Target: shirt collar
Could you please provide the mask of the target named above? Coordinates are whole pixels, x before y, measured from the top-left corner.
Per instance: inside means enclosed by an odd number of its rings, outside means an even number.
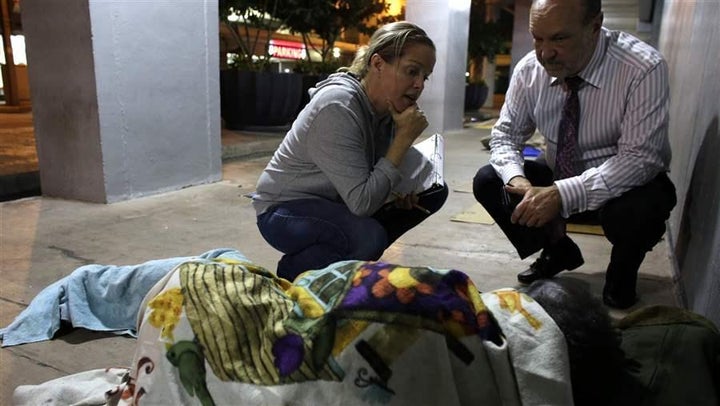
[[[601,31],[598,37],[597,43],[593,54],[590,60],[586,66],[577,76],[581,77],[586,82],[596,88],[600,88],[603,81],[608,79],[602,73],[602,65],[607,52],[609,31],[603,27],[601,27]],[[551,86],[559,85],[562,82],[556,77],[552,77]]]

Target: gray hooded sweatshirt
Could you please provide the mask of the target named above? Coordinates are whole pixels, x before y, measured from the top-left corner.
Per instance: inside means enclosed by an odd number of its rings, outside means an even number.
[[[393,133],[394,125],[390,114],[381,117],[375,114],[369,100],[357,79],[348,73],[335,73],[309,90],[310,101],[300,113],[259,179],[253,199],[253,205],[259,215],[275,204],[298,199],[317,198],[344,203],[354,215],[371,216],[385,203],[393,187],[400,183],[402,176],[398,169],[384,157],[388,149]]]

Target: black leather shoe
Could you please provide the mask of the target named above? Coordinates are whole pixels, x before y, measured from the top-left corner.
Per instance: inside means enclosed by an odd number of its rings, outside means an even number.
[[[550,278],[562,271],[575,269],[582,265],[584,261],[580,250],[577,246],[570,238],[566,236],[551,247],[543,249],[539,258],[526,270],[517,275],[518,281],[523,284],[529,284],[539,279],[545,279]]]
[[[633,306],[637,302],[637,298],[635,293],[629,294],[621,294],[617,292],[612,292],[606,288],[603,291],[603,301],[605,305],[617,309],[627,309]]]

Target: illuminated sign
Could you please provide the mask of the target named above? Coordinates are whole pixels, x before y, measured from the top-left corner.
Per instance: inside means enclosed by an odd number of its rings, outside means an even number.
[[[271,57],[286,59],[305,59],[307,54],[304,45],[296,42],[279,40],[270,40],[269,47],[269,53]]]

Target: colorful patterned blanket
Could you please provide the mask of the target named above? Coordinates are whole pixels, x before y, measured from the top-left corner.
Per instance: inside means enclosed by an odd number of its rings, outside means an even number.
[[[183,262],[166,275],[145,297],[138,315],[138,341],[132,366],[121,382],[103,394],[106,404],[297,405],[457,405],[572,404],[572,398],[564,337],[546,313],[531,298],[511,289],[480,294],[468,276],[460,271],[356,261],[339,262],[321,270],[306,272],[291,283],[249,262],[240,260],[197,258]],[[119,375],[117,369],[108,371],[106,381]]]

